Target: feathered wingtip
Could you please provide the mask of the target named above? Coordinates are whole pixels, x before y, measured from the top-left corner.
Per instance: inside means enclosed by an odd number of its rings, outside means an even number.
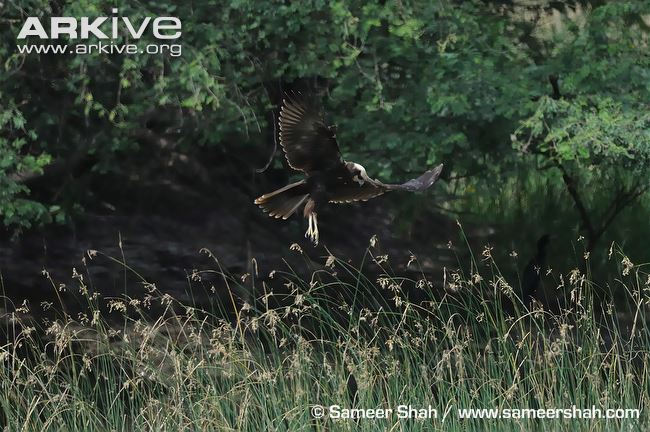
[[[437,181],[441,174],[443,169],[443,163],[434,168],[425,172],[420,176],[414,179],[410,180],[402,184],[394,188],[413,192],[417,192],[426,190],[430,187]]]
[[[288,105],[291,105],[303,107],[302,110],[305,107],[311,107],[314,103],[313,98],[311,94],[306,94],[298,90],[285,90],[282,94],[282,106],[284,107]]]

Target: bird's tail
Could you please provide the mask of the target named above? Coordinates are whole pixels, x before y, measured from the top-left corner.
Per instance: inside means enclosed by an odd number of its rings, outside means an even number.
[[[287,219],[306,201],[309,196],[305,180],[302,180],[298,182],[290,184],[277,190],[261,196],[253,202],[258,205],[271,216],[277,218]]]

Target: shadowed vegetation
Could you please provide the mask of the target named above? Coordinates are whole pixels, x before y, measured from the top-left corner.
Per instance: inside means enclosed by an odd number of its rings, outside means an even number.
[[[552,313],[536,302],[529,311],[517,296],[518,283],[503,277],[489,247],[469,264],[470,271],[450,270],[445,287],[437,286],[425,278],[409,279],[393,275],[389,258],[374,255],[370,246],[365,257],[383,270],[375,281],[367,278],[361,269],[331,256],[305,280],[289,269],[235,277],[222,272],[219,263],[191,274],[193,285],[217,275],[232,302],[200,306],[177,301],[146,280],[128,287],[129,296],[104,296],[92,290],[83,274],[75,272],[66,289],[85,301],[75,317],[64,313],[57,304],[40,305],[53,314],[48,319],[32,318],[31,308],[8,306],[3,315],[4,330],[12,340],[1,348],[2,415],[11,430],[109,430],[113,429],[202,430],[383,430],[393,428],[414,430],[465,430],[470,427],[486,430],[639,430],[648,426],[646,411],[650,387],[647,315],[650,275],[619,252],[613,252],[609,265],[626,297],[618,304],[595,301],[593,281],[577,268],[567,274],[543,273],[565,301],[560,313]],[[566,408],[640,409],[641,419],[513,419],[507,420],[459,419],[458,408]],[[352,407],[396,408],[401,403],[451,412],[445,420],[402,420],[395,418],[367,421],[315,419],[309,411],[314,405]],[[92,251],[86,257],[88,269],[107,259],[122,262]],[[236,292],[249,292],[249,281],[257,294],[240,300]],[[514,310],[504,313],[503,302],[512,302]],[[417,268],[420,260],[413,256],[408,266]],[[294,245],[292,254],[303,253]]]

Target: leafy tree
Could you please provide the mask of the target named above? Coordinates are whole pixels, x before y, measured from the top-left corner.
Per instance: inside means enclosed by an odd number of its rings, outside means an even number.
[[[23,185],[17,173],[24,171],[29,171],[42,174],[43,167],[49,163],[50,157],[45,153],[33,155],[26,151],[37,136],[34,131],[26,129],[24,117],[12,100],[10,103],[0,111],[0,206],[3,222],[6,226],[15,225],[21,227],[31,227],[31,221],[42,217],[48,210],[40,203],[28,198],[29,189]]]
[[[558,169],[580,217],[587,240],[587,250],[592,249],[620,212],[648,190],[648,163],[650,156],[650,127],[648,74],[650,63],[646,52],[647,26],[639,17],[648,12],[648,6],[641,3],[620,2],[602,5],[574,20],[561,22],[565,28],[556,38],[549,62],[555,71],[562,73],[565,94],[561,93],[557,81],[555,98],[546,97],[541,99],[534,113],[522,121],[516,132],[515,147],[522,152],[539,155],[551,167]],[[590,188],[611,189],[611,199],[602,215],[589,209],[588,197]]]
[[[506,174],[519,165],[534,166],[535,159],[545,161],[542,166],[560,170],[593,244],[619,210],[646,190],[645,177],[648,85],[647,24],[648,5],[644,1],[606,2],[592,1],[523,3],[508,1],[362,2],[198,1],[170,4],[150,1],[119,5],[119,14],[137,22],[147,16],[176,16],[182,20],[182,55],[83,55],[21,54],[15,39],[26,16],[110,16],[112,7],[99,0],[18,0],[8,3],[0,13],[0,57],[4,59],[0,82],[3,156],[0,177],[3,188],[0,210],[5,225],[21,227],[89,202],[88,189],[75,187],[83,177],[121,176],[156,182],[162,175],[209,189],[217,176],[229,175],[240,188],[250,184],[250,175],[266,161],[272,140],[274,117],[283,89],[300,89],[322,95],[347,156],[363,161],[379,177],[398,181],[439,161],[445,161],[448,179],[475,175],[487,182],[494,171]],[[604,175],[621,188],[612,190],[612,210],[596,220],[584,199],[586,187]],[[561,98],[547,85],[547,75],[560,76]],[[147,32],[139,45],[157,42]],[[128,42],[124,34],[116,43]],[[605,174],[594,175],[595,166]]]

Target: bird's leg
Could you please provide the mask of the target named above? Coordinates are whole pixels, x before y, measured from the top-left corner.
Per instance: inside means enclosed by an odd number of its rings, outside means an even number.
[[[317,219],[317,213],[314,212],[312,213],[313,217],[313,231],[312,236],[313,234],[313,240],[315,245],[318,245],[319,239],[319,233]]]
[[[313,231],[312,215],[311,212],[308,216],[308,229],[305,234],[305,238],[310,238],[311,240]]]
[[[305,237],[310,239],[314,244],[314,245],[318,245],[319,235],[317,224],[317,214],[313,212],[308,215],[309,227],[305,234]]]

